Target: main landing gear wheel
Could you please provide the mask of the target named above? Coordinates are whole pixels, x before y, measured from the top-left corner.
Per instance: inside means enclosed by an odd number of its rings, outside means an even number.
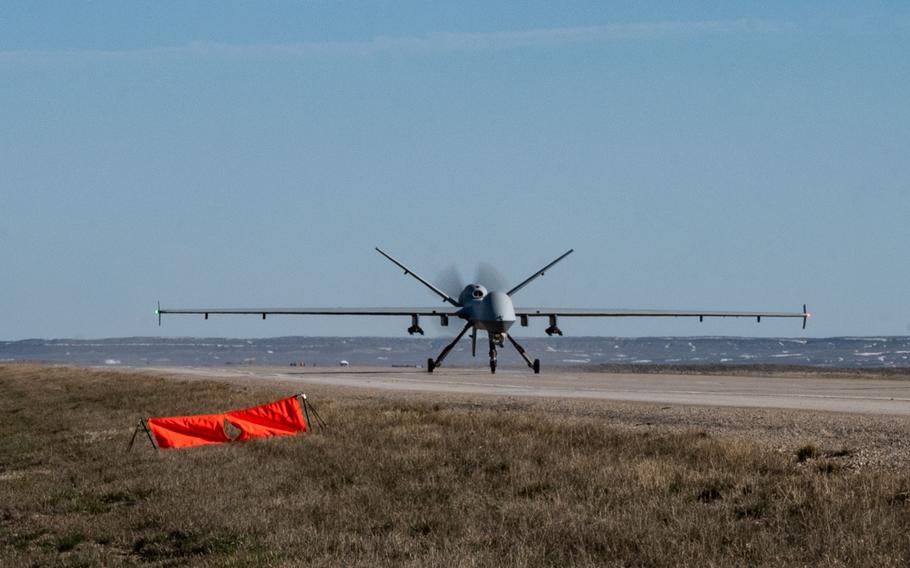
[[[436,360],[430,359],[427,360],[427,372],[432,373],[434,369],[441,365],[443,361],[450,351],[473,325],[471,322],[468,322],[459,334],[455,338],[454,340],[445,347]]]
[[[496,360],[492,360],[491,359],[490,364],[491,373],[494,374],[496,373],[497,364]]]
[[[539,359],[531,360],[525,350],[511,335],[506,335],[512,344],[516,349],[527,364],[533,371],[535,374],[539,374],[540,370],[540,363]],[[492,351],[491,354],[492,357]]]

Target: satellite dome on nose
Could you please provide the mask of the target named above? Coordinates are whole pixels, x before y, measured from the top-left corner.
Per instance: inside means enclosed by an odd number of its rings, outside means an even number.
[[[459,297],[459,302],[464,305],[469,302],[483,299],[488,293],[486,288],[479,284],[471,284],[466,286]]]

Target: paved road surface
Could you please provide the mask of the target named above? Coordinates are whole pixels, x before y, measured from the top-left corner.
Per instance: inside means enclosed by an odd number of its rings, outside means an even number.
[[[410,392],[478,394],[524,397],[595,399],[669,404],[797,409],[892,415],[910,415],[910,380],[756,377],[728,376],[580,373],[569,371],[549,371],[536,376],[524,370],[500,370],[495,376],[481,369],[440,369],[432,375],[417,369],[335,369],[321,368],[307,369],[252,367],[226,369],[178,367],[156,370],[200,377],[253,380],[272,379],[316,385],[327,385]]]

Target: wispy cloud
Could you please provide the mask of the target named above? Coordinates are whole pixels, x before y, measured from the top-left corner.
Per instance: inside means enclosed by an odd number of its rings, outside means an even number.
[[[405,40],[401,47],[419,50],[441,50],[445,51],[506,49],[629,40],[641,40],[674,37],[700,36],[714,34],[734,34],[775,33],[794,30],[795,26],[789,23],[749,20],[724,21],[668,22],[614,24],[595,26],[538,29],[514,31],[502,31],[482,33],[435,33],[422,38]]]
[[[791,22],[747,19],[735,20],[680,21],[611,24],[592,26],[530,29],[525,30],[482,32],[436,32],[414,37],[392,37],[380,36],[364,41],[282,43],[278,44],[236,44],[205,42],[191,42],[182,46],[113,50],[57,50],[53,51],[21,50],[0,51],[0,62],[72,59],[87,60],[110,60],[158,57],[305,57],[334,55],[349,56],[366,56],[386,54],[439,53],[506,50],[623,41],[636,41],[721,35],[749,35],[774,34],[796,31],[797,26]]]

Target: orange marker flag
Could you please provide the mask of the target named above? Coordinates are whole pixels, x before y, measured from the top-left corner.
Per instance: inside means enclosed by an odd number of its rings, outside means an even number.
[[[170,417],[149,418],[147,422],[159,448],[176,448],[189,447],[207,444],[230,442],[224,428],[224,414],[210,414],[208,415],[201,415]]]
[[[287,398],[269,403],[226,413],[227,420],[241,431],[236,440],[241,441],[256,437],[261,437],[281,435],[290,435],[307,431],[307,425],[301,410],[298,396],[292,396]]]
[[[284,399],[248,408],[217,414],[149,418],[147,424],[159,448],[178,448],[235,441],[245,441],[252,438],[294,434],[307,431],[307,422],[302,413],[299,399],[296,395]],[[232,439],[225,430],[225,421],[237,428],[240,433]]]

